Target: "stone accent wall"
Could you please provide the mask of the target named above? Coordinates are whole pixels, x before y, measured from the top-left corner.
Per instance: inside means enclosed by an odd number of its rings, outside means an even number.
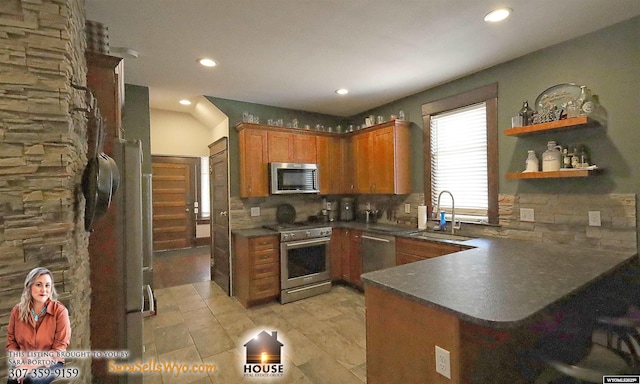
[[[636,194],[572,195],[544,194],[522,194],[518,195],[499,195],[499,213],[500,227],[488,227],[481,231],[487,235],[529,240],[546,243],[566,245],[574,247],[599,249],[617,251],[637,251],[636,210]],[[601,227],[593,227],[588,224],[588,211],[601,211]],[[520,222],[520,208],[534,208],[534,222]]]
[[[230,221],[232,229],[248,229],[276,223],[276,210],[278,205],[285,203],[293,205],[296,210],[297,216],[296,221],[306,221],[309,216],[322,214],[322,197],[315,195],[290,195],[288,196],[272,196],[261,198],[240,199],[232,196],[230,201],[231,211]],[[423,194],[413,194],[411,195],[363,195],[356,199],[357,209],[364,210],[367,201],[371,204],[372,209],[379,209],[385,211],[394,211],[393,216],[387,219],[386,213],[380,218],[380,223],[390,223],[411,226],[415,226],[417,222],[417,205],[423,201]],[[327,202],[335,202],[338,210],[341,196],[326,196]],[[260,216],[250,217],[251,207],[260,207]],[[403,208],[405,202],[411,204],[412,214],[404,214]]]
[[[542,194],[530,194],[508,195],[504,194],[499,196],[499,226],[462,224],[462,233],[473,236],[503,237],[585,248],[591,248],[621,251],[637,251],[636,202],[636,194],[576,195]],[[261,199],[245,199],[231,198],[231,215],[232,229],[242,229],[258,227],[276,222],[275,213],[277,205],[286,202],[294,205],[298,213],[297,221],[304,221],[310,215],[318,214],[322,208],[320,196],[269,197]],[[424,196],[421,192],[408,195],[360,195],[356,200],[357,210],[364,210],[367,202],[371,204],[371,209],[385,210],[378,222],[382,224],[395,224],[411,228],[417,228],[417,206],[424,202]],[[601,227],[593,227],[588,225],[588,211],[601,211]],[[520,208],[534,208],[534,222],[520,222]],[[250,217],[250,211],[251,206],[261,208],[261,217]],[[409,214],[404,214],[404,206],[407,202],[412,208]],[[329,201],[339,201],[339,197],[328,197]],[[386,211],[393,211],[388,217]]]
[[[6,329],[11,308],[18,302],[25,276],[33,267],[42,266],[52,270],[60,299],[70,310],[72,333],[70,350],[90,350],[89,320],[90,298],[88,252],[88,236],[83,227],[84,203],[80,188],[81,174],[87,161],[86,118],[82,113],[70,113],[70,107],[84,105],[84,93],[70,87],[71,81],[84,86],[86,75],[84,28],[84,2],[80,0],[8,0],[8,7],[0,11],[0,340],[6,341]],[[70,360],[69,364],[80,368],[81,375],[77,382],[91,382],[90,360]],[[6,375],[6,354],[3,347],[0,353],[0,377]]]

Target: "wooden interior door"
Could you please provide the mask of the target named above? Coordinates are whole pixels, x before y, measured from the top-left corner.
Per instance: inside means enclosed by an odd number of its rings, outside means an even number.
[[[228,140],[226,137],[217,141],[210,145],[210,156],[209,161],[211,212],[211,277],[229,296],[231,291],[230,239],[229,212],[228,158]]]
[[[195,218],[193,210],[193,203],[195,199],[196,178],[199,165],[199,158],[164,156],[154,155],[152,159],[152,173],[153,181],[152,190],[153,212],[153,247],[154,251],[166,250],[192,247],[195,243]]]

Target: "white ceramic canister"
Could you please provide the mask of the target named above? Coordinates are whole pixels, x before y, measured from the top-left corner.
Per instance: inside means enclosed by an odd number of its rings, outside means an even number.
[[[553,171],[559,171],[561,167],[562,161],[562,155],[561,150],[562,150],[561,146],[557,145],[555,141],[549,141],[547,145],[548,149],[542,154],[542,172]]]

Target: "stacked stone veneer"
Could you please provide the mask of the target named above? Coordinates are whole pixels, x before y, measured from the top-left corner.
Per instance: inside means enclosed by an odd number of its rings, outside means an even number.
[[[83,113],[69,113],[72,106],[83,106],[84,94],[70,87],[71,81],[84,85],[86,76],[86,63],[84,57],[84,2],[80,0],[4,0],[0,12],[0,340],[5,344],[8,319],[12,306],[18,302],[25,276],[34,267],[43,266],[53,271],[57,290],[70,312],[72,334],[70,350],[90,350],[89,318],[90,300],[88,250],[88,236],[83,229],[84,201],[80,190],[81,174],[86,163],[86,118]],[[90,360],[68,360],[69,364],[80,368],[81,375],[75,382],[91,383]],[[3,347],[0,353],[0,378],[6,375],[6,355]]]
[[[637,252],[636,194],[574,195],[546,194],[521,194],[515,195],[501,194],[499,198],[499,225],[480,225],[463,223],[461,233],[474,236],[502,237],[575,247]],[[292,204],[298,212],[298,221],[306,220],[307,216],[318,214],[322,207],[321,200],[319,196],[268,197],[261,199],[243,199],[231,198],[231,215],[232,229],[242,229],[258,227],[276,222],[275,214],[277,205],[286,202]],[[383,214],[379,222],[385,224],[397,224],[412,228],[417,228],[417,206],[424,202],[424,195],[419,193],[396,196],[382,195],[362,195],[357,198],[357,208],[362,211],[368,201],[373,210],[394,211],[392,215]],[[599,211],[601,215],[601,227],[588,226],[588,211]],[[534,222],[520,222],[520,208],[534,208]],[[250,217],[250,207],[261,207],[260,217]],[[411,207],[411,214],[404,213],[404,206],[407,202]]]
[[[500,227],[487,227],[481,230],[486,235],[521,239],[553,244],[558,244],[581,248],[593,248],[616,251],[628,251],[637,252],[636,194],[577,195],[573,194],[530,194],[508,195],[504,194],[499,196],[499,213]],[[534,222],[520,222],[520,208],[534,208]],[[601,227],[589,226],[588,215],[589,211],[601,211]]]

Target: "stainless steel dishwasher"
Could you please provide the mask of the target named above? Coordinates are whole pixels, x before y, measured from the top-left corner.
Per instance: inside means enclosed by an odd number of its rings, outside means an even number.
[[[362,272],[365,273],[387,268],[392,267],[396,265],[395,238],[394,236],[385,235],[369,232],[363,232],[361,239]]]

